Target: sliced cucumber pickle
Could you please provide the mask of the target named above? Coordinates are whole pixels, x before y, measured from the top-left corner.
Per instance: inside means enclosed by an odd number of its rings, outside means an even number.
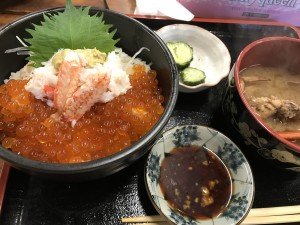
[[[167,46],[171,52],[176,64],[179,69],[183,69],[189,65],[193,58],[193,48],[187,44],[183,42],[179,41],[175,41],[177,42],[167,42]]]
[[[205,79],[206,77],[204,72],[198,69],[191,67],[187,67],[187,68],[180,72],[180,76],[182,83],[183,83],[190,86],[195,86],[197,85],[205,82]]]

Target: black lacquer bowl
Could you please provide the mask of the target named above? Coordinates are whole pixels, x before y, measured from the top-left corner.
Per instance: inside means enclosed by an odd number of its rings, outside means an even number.
[[[265,162],[272,166],[282,168],[300,173],[300,146],[290,141],[286,140],[282,137],[266,123],[261,119],[247,101],[240,84],[240,72],[254,65],[259,65],[276,68],[285,68],[295,74],[299,74],[300,68],[300,59],[299,55],[300,47],[300,40],[295,38],[283,37],[267,37],[253,42],[243,49],[238,58],[237,61],[229,75],[229,80],[223,108],[230,120],[232,125],[242,136],[249,149],[257,153],[256,155],[266,159]]]
[[[90,8],[90,15],[103,13],[105,22],[113,25],[118,30],[114,38],[121,38],[116,47],[121,47],[123,51],[132,56],[143,47],[147,47],[151,51],[144,51],[138,56],[148,63],[152,63],[152,68],[156,70],[158,75],[159,86],[162,87],[165,100],[164,106],[165,110],[163,114],[159,120],[149,132],[138,141],[129,147],[111,156],[89,162],[72,164],[63,164],[45,163],[31,160],[14,153],[7,149],[0,147],[0,157],[12,166],[27,172],[49,178],[65,180],[86,180],[109,175],[118,171],[124,168],[145,154],[167,122],[174,108],[176,102],[178,91],[178,79],[176,66],[167,48],[162,40],[150,29],[136,20],[109,10]],[[17,40],[16,35],[22,39],[29,37],[25,30],[27,28],[32,28],[32,24],[39,24],[43,17],[43,13],[52,13],[65,10],[62,8],[56,8],[30,14],[6,26],[0,30],[0,73],[2,82],[9,76],[11,72],[17,71],[26,64],[25,57],[14,54],[4,54],[5,50],[21,46]]]

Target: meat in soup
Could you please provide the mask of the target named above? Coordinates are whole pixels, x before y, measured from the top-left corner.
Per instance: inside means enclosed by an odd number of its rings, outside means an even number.
[[[247,68],[240,73],[240,83],[246,99],[250,105],[263,120],[273,129],[278,132],[287,132],[300,133],[300,96],[299,92],[300,84],[300,74],[294,74],[283,68],[265,67],[257,65]],[[288,138],[300,146],[300,140],[296,138]]]

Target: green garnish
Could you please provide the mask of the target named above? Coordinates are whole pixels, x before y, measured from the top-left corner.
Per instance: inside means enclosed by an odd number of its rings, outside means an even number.
[[[42,62],[48,61],[53,55],[56,52],[60,49],[81,49],[88,48],[92,49],[95,48],[102,52],[109,52],[115,49],[115,44],[119,41],[112,39],[117,30],[109,31],[112,25],[106,24],[103,20],[103,14],[100,16],[96,15],[90,16],[89,13],[90,7],[77,8],[72,4],[71,0],[66,0],[66,8],[64,12],[59,12],[53,15],[44,15],[44,21],[39,25],[34,25],[34,29],[27,29],[26,31],[31,34],[32,38],[24,39],[29,44],[28,49],[30,51],[30,55],[27,59],[33,63],[35,67],[40,66]]]

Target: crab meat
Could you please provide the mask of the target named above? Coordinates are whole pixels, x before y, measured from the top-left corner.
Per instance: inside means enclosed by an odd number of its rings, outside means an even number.
[[[126,71],[126,63],[123,62],[124,58],[128,57],[127,55],[117,54],[114,52],[108,54],[107,59],[104,63],[97,63],[91,67],[88,63],[88,58],[79,52],[69,50],[64,53],[62,58],[59,58],[59,63],[53,65],[52,60],[45,62],[44,66],[34,69],[31,75],[31,78],[25,88],[28,91],[32,93],[35,97],[45,102],[50,106],[56,108],[59,116],[59,120],[64,119],[71,122],[74,127],[76,121],[82,117],[94,104],[98,102],[105,103],[111,101],[117,96],[125,94],[131,87],[129,75]]]
[[[31,74],[31,79],[30,79],[25,87],[26,90],[32,93],[35,97],[36,98],[41,100],[45,102],[50,106],[52,107],[53,105],[53,101],[52,101],[54,93],[54,89],[56,85],[57,81],[57,76],[55,75],[55,71],[54,67],[50,64],[48,64],[43,67],[40,67],[33,70]]]
[[[67,120],[72,122],[72,125],[75,125],[76,121],[82,117],[94,104],[100,100],[100,96],[107,91],[109,83],[109,76],[104,72],[98,69],[84,69],[83,65],[79,62],[73,61],[68,61],[64,60],[61,64],[59,68],[57,85],[54,91],[54,105],[63,116]]]

